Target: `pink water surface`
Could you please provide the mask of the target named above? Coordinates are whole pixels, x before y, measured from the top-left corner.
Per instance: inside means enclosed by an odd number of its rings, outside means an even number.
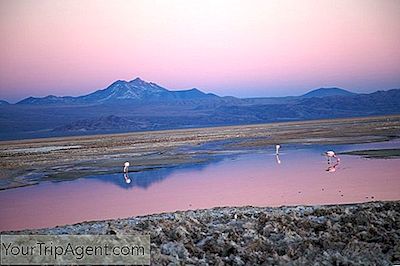
[[[232,157],[200,167],[175,169],[163,178],[145,187],[135,185],[135,178],[140,178],[140,175],[131,174],[132,184],[124,184],[123,174],[111,175],[102,179],[86,178],[57,183],[48,182],[33,186],[0,191],[0,231],[47,227],[75,223],[85,221],[119,218],[165,212],[221,206],[272,206],[305,204],[309,205],[364,202],[374,200],[400,200],[400,159],[366,159],[355,156],[344,156],[334,172],[327,172],[327,160],[316,151],[301,150],[283,153],[280,157],[282,163],[278,164],[275,156],[267,153],[257,153]],[[157,178],[158,171],[151,173]]]

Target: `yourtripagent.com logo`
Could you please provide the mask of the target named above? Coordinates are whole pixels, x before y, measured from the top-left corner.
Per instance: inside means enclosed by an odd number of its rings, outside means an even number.
[[[1,235],[1,264],[18,265],[40,265],[45,264],[64,265],[68,264],[83,265],[91,264],[104,265],[116,265],[123,264],[136,265],[134,264],[146,265],[150,265],[150,235],[137,236],[133,235],[123,236],[69,235]]]

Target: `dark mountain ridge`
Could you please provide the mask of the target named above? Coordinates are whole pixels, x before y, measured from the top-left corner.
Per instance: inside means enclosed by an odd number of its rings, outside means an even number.
[[[178,91],[170,91],[154,83],[144,81],[140,79],[135,79],[131,81],[116,81],[106,88],[86,95],[75,97],[68,96],[60,97],[51,95],[41,98],[29,97],[16,104],[0,104],[0,140],[59,136],[129,132],[136,131],[171,129],[260,123],[317,119],[396,114],[400,114],[400,89],[396,89],[365,94],[358,94],[335,88],[323,88],[312,91],[301,96],[251,98],[243,99],[232,97],[222,97],[212,94],[207,94],[197,89]]]

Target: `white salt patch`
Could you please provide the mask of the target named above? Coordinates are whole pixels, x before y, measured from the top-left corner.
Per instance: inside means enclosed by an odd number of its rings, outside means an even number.
[[[82,147],[79,145],[72,145],[70,146],[52,146],[42,147],[28,148],[18,149],[6,150],[6,152],[13,152],[17,153],[21,152],[26,153],[35,153],[48,152],[58,150],[73,149]]]

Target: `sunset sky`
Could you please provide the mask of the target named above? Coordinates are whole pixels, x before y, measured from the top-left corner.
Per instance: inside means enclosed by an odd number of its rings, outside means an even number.
[[[298,95],[317,87],[336,86],[359,92],[370,92],[380,89],[400,88],[400,0],[313,0],[289,1],[181,0],[94,1],[76,0],[61,1],[53,0],[0,0],[0,98],[14,102],[28,96],[65,95],[80,95],[104,88],[117,79],[129,80],[139,77],[174,90],[196,87],[206,92],[243,97]]]

